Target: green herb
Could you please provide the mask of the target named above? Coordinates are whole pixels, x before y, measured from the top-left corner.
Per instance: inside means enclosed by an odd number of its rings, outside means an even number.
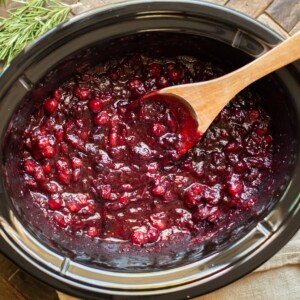
[[[25,48],[25,46],[39,36],[63,21],[68,18],[71,7],[56,0],[30,0],[26,1],[18,0],[13,1],[22,5],[10,11],[8,18],[0,18],[0,60],[4,61],[4,65],[7,65],[15,55]]]
[[[6,8],[7,4],[7,0],[0,0],[0,6],[5,6]]]

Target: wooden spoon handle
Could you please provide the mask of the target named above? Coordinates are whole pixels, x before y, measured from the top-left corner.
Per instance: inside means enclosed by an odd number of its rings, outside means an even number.
[[[232,90],[232,97],[236,95],[240,91],[252,83],[270,73],[300,58],[300,31],[298,33],[284,41],[280,44],[245,66],[223,77],[224,81],[226,77],[227,84],[228,83],[234,84],[234,88]]]
[[[198,83],[182,85],[166,88],[160,91],[163,93],[170,93],[181,97],[191,104],[192,108],[194,109],[199,121],[199,131],[203,133],[207,130],[213,120],[229,101],[239,92],[252,83],[266,75],[300,58],[300,32],[297,33],[250,63],[239,69],[219,78],[208,81]]]

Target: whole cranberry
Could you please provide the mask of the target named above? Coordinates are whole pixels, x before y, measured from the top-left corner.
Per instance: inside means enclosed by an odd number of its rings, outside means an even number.
[[[159,237],[159,232],[156,228],[152,228],[148,230],[147,233],[148,242],[153,243],[157,241]]]
[[[136,77],[131,79],[130,79],[127,84],[129,90],[133,92],[134,96],[139,96],[143,95],[146,91],[143,83],[141,79]]]
[[[46,112],[46,113],[51,114],[55,112],[57,110],[58,106],[58,102],[55,98],[51,98],[47,100],[46,100],[44,104],[44,108]]]
[[[54,213],[53,216],[53,218],[58,226],[62,228],[64,228],[68,225],[67,224],[64,217],[61,213]]]
[[[55,130],[54,135],[55,137],[58,141],[62,141],[63,139],[63,129],[59,128],[60,129]]]
[[[24,161],[24,168],[25,172],[31,175],[35,173],[36,172],[37,164],[34,160],[30,159]]]
[[[107,122],[108,124],[109,118],[108,114],[104,111],[103,111],[99,113],[94,117],[94,119],[93,120],[95,125],[100,126],[105,125]]]
[[[148,242],[148,238],[146,233],[141,231],[137,231],[133,233],[132,232],[131,239],[131,240],[133,244],[142,245]]]
[[[170,84],[166,77],[162,76],[158,77],[160,78],[157,78],[156,82],[158,86],[159,87],[161,88],[168,87]]]
[[[259,111],[255,110],[251,110],[247,112],[249,113],[247,114],[249,119],[252,121],[255,121],[259,119],[260,115]]]
[[[47,162],[42,165],[43,172],[46,174],[50,173],[51,172],[52,166],[50,162],[49,161]]]
[[[38,148],[40,149],[44,149],[45,147],[49,145],[49,138],[46,136],[43,136],[39,137],[36,143]]]
[[[245,161],[243,160],[239,160],[233,167],[234,172],[239,173],[237,174],[241,174],[245,172],[248,168],[248,167]]]
[[[67,206],[68,210],[71,212],[77,212],[81,209],[81,205],[78,203],[74,201],[70,202]]]
[[[152,193],[155,195],[160,196],[164,195],[164,194],[166,190],[166,189],[163,185],[159,185],[157,186],[152,189]]]
[[[82,173],[80,168],[77,168],[73,171],[72,176],[72,180],[76,182],[81,178],[81,173]]]
[[[107,74],[112,81],[117,81],[120,77],[119,70],[118,70],[114,68],[110,68],[107,72]]]
[[[237,179],[235,180],[231,180],[227,185],[228,192],[233,196],[237,196],[238,197],[243,192],[244,188],[242,183],[241,180]]]
[[[167,226],[167,223],[165,219],[165,214],[160,212],[160,213],[153,214],[149,217],[151,225],[160,231],[164,230]]]
[[[97,99],[93,99],[89,101],[88,106],[91,111],[95,113],[97,113],[101,111],[103,106],[103,104],[101,100]]]
[[[161,65],[157,63],[153,63],[149,65],[149,75],[152,77],[158,78],[161,74]]]
[[[59,173],[57,176],[61,183],[65,185],[68,185],[70,182],[71,178],[70,174],[63,173]]]
[[[93,226],[91,227],[87,230],[87,234],[91,237],[96,237],[98,235],[98,231],[96,227]]]
[[[53,158],[55,156],[56,152],[56,151],[55,147],[49,145],[45,147],[42,151],[42,153],[43,157],[48,158]]]
[[[83,166],[83,163],[82,159],[81,159],[77,157],[73,157],[71,158],[71,162],[73,169],[75,169],[79,167]]]
[[[38,168],[34,174],[34,178],[36,182],[41,183],[46,181],[46,178],[42,168],[40,168],[42,167]]]
[[[176,83],[180,81],[181,79],[181,72],[178,70],[174,68],[174,69],[169,70],[168,74],[170,79],[173,83]]]
[[[86,100],[90,97],[91,92],[90,89],[86,88],[82,88],[76,87],[78,88],[75,88],[74,94],[81,100],[85,101]]]
[[[62,91],[58,89],[57,89],[53,91],[53,97],[58,101],[60,101],[62,97]]]
[[[62,206],[62,200],[61,198],[56,196],[57,197],[50,197],[50,199],[48,201],[49,208],[52,210],[57,210],[61,208]]]

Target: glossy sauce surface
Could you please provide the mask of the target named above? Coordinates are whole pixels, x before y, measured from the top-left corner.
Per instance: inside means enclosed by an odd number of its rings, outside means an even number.
[[[260,104],[260,99],[248,89],[237,95],[219,115],[199,143],[181,158],[178,152],[182,131],[177,114],[181,109],[163,102],[146,102],[136,107],[129,104],[146,93],[172,85],[211,79],[222,75],[223,71],[207,62],[200,61],[191,57],[152,57],[135,54],[120,59],[114,59],[75,76],[49,95],[28,122],[20,147],[20,168],[23,178],[23,190],[40,210],[49,226],[65,231],[70,235],[84,235],[94,239],[125,241],[138,245],[151,246],[183,236],[200,240],[209,238],[210,230],[216,226],[228,226],[238,221],[240,212],[250,214],[259,200],[259,189],[264,179],[270,175],[273,149],[270,128],[270,118]]]

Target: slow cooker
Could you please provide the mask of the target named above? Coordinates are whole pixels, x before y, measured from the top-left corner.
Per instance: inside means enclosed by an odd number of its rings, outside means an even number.
[[[34,108],[47,93],[73,74],[80,68],[91,65],[115,55],[149,47],[164,48],[172,46],[178,52],[188,49],[189,53],[208,53],[224,61],[230,60],[233,67],[237,68],[267,51],[282,41],[282,37],[258,22],[242,14],[221,6],[199,1],[133,1],[111,5],[81,15],[61,24],[33,42],[14,59],[2,75],[0,81],[1,109],[0,113],[1,153],[0,250],[26,271],[57,289],[84,299],[130,299],[134,298],[153,299],[186,299],[204,294],[226,285],[252,271],[276,253],[299,229],[300,205],[299,183],[300,179],[299,169],[300,111],[300,65],[297,61],[256,84],[269,101],[265,105],[273,120],[275,141],[280,147],[275,159],[276,167],[273,189],[261,191],[269,204],[257,210],[256,214],[237,227],[189,251],[177,253],[171,251],[152,257],[106,255],[110,249],[103,249],[103,260],[96,263],[90,259],[87,248],[76,258],[67,242],[51,239],[47,228],[39,227],[39,216],[30,224],[27,218],[30,214],[22,203],[22,196],[18,192],[18,173],[15,159],[22,130]],[[170,43],[174,38],[182,43]]]

